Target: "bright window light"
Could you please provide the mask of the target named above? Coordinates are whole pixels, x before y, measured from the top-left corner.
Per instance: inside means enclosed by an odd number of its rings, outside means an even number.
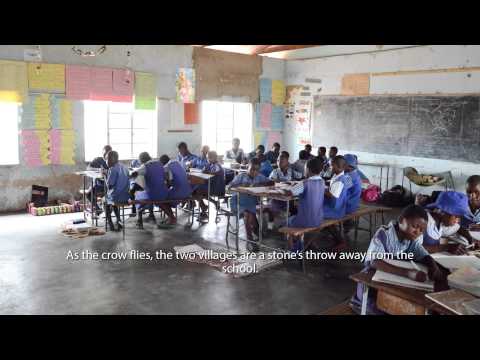
[[[96,157],[100,156],[103,147],[108,144],[119,153],[120,160],[130,160],[138,157],[139,153],[145,151],[149,153],[153,158],[157,157],[157,111],[143,110],[134,110],[133,103],[124,103],[93,101],[84,101],[85,161],[90,161]]]
[[[19,150],[18,133],[19,111],[19,104],[12,102],[0,102],[0,119],[2,124],[0,134],[0,165],[15,165],[19,164]]]
[[[239,102],[213,101],[203,101],[201,105],[202,123],[202,144],[209,145],[212,150],[216,150],[219,155],[224,155],[227,150],[231,149],[232,144],[232,140],[235,136],[240,139],[240,147],[246,152],[251,151],[252,145],[252,104]]]

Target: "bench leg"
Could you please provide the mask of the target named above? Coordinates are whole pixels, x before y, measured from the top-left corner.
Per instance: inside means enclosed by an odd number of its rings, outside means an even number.
[[[354,228],[355,226],[354,233],[354,238],[355,244],[357,244],[358,236],[358,232],[359,222],[360,218],[358,217],[354,219]]]
[[[125,208],[124,206],[120,207],[122,208],[122,229],[123,237],[123,241],[125,241],[125,226],[126,228],[125,221]]]
[[[305,251],[305,243],[304,239],[305,235],[303,233],[300,238],[302,250],[302,270],[304,274],[306,274],[306,270]]]
[[[368,299],[369,287],[365,284],[363,284],[362,296],[361,315],[366,315],[367,305]]]
[[[369,230],[370,240],[372,237],[372,215],[370,212],[369,217]]]
[[[230,216],[228,216],[227,219],[226,236],[225,240],[226,242],[227,250],[231,249],[229,247],[229,245],[228,239],[230,228]]]

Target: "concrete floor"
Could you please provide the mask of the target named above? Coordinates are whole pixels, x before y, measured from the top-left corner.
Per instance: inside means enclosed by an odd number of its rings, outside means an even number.
[[[0,314],[317,314],[349,298],[354,290],[354,283],[347,277],[362,268],[359,261],[327,263],[323,262],[309,263],[305,275],[295,263],[284,264],[245,278],[235,279],[206,265],[173,260],[163,261],[134,260],[114,261],[74,261],[65,259],[69,251],[91,250],[96,252],[136,250],[153,252],[157,250],[173,251],[172,247],[196,243],[206,248],[224,246],[225,230],[225,221],[217,225],[212,221],[203,227],[196,223],[191,229],[180,225],[175,230],[159,230],[147,222],[143,231],[134,228],[134,220],[128,221],[126,238],[123,242],[121,233],[113,233],[81,239],[72,239],[59,233],[61,224],[70,219],[83,217],[81,213],[36,217],[26,214],[5,215],[0,218]],[[365,252],[369,241],[368,233],[360,232],[358,249]],[[179,223],[186,224],[186,219],[180,215]]]

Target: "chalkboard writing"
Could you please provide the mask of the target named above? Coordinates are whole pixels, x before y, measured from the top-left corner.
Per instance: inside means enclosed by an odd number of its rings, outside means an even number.
[[[355,151],[432,158],[480,163],[480,96],[316,96],[315,101],[313,137],[316,145],[334,146]]]

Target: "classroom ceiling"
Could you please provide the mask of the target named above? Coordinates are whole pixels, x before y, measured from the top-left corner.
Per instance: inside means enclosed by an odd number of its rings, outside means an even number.
[[[320,45],[193,45],[195,46],[224,51],[244,54],[255,55],[260,55],[272,57],[279,57],[276,54],[305,48],[318,46]]]

